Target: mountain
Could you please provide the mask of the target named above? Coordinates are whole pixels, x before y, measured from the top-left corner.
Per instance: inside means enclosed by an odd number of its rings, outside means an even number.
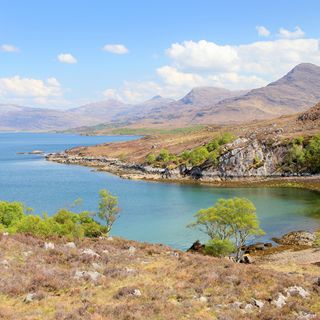
[[[63,128],[77,125],[85,119],[80,118],[76,118],[68,113],[61,111],[49,109],[45,109],[26,107],[14,105],[0,104],[0,130],[21,131],[34,131],[53,130],[57,128]]]
[[[117,100],[111,99],[109,100],[92,103],[68,110],[68,112],[77,116],[83,116],[88,119],[92,119],[96,123],[98,119],[101,122],[107,122],[112,120],[114,116],[119,113],[129,111],[132,107],[131,105],[125,104]]]
[[[0,104],[0,130],[5,131],[39,131],[60,130],[82,126],[89,126],[111,121],[115,115],[121,111],[129,110],[132,106],[127,105],[115,100],[109,100],[85,105],[80,107],[67,110],[59,110],[40,108],[36,108],[6,104]]]
[[[136,111],[136,118],[126,118],[132,122],[138,121],[139,123],[157,125],[167,125],[168,121],[176,125],[185,125],[192,121],[192,120],[196,114],[200,114],[203,110],[203,108],[210,105],[214,105],[220,101],[229,98],[238,96],[247,92],[245,91],[231,91],[223,88],[209,87],[196,87],[189,92],[189,93],[179,100],[175,101],[171,101],[167,99],[162,98],[158,101],[157,106],[146,108],[141,111]]]
[[[202,115],[202,120],[198,116],[192,121],[199,122],[217,123],[234,121],[235,122],[259,119],[271,118],[286,114],[290,114],[302,111],[307,109],[316,103],[320,100],[320,67],[309,63],[302,63],[295,67],[290,72],[280,79],[262,88],[252,90],[241,96],[223,100],[218,103],[207,108]]]

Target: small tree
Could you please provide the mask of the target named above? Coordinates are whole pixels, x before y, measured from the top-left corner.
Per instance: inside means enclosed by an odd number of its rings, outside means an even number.
[[[99,206],[98,217],[106,223],[106,233],[109,234],[114,223],[118,217],[120,210],[118,206],[118,198],[107,191],[107,190],[104,189],[99,192],[100,198]]]
[[[258,219],[256,213],[256,209],[252,202],[244,198],[234,198],[230,199],[219,199],[216,204],[212,207],[198,211],[195,216],[197,220],[189,226],[197,227],[209,236],[211,240],[214,240],[211,245],[219,240],[224,241],[232,241],[235,247],[236,258],[238,261],[241,257],[241,249],[249,239],[251,237],[264,234],[263,230],[260,228]]]

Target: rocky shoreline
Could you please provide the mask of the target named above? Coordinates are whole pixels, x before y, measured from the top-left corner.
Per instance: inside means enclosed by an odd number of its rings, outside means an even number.
[[[247,186],[261,184],[267,186],[288,186],[303,187],[314,190],[320,190],[320,175],[303,175],[278,173],[266,174],[243,174],[235,175],[223,174],[205,167],[187,167],[183,165],[173,169],[163,168],[156,168],[148,165],[124,162],[117,159],[99,156],[95,156],[81,155],[81,153],[75,153],[68,151],[57,153],[51,153],[46,155],[46,160],[63,164],[78,165],[95,168],[97,170],[111,173],[125,179],[142,180],[166,182],[197,183],[221,186]]]

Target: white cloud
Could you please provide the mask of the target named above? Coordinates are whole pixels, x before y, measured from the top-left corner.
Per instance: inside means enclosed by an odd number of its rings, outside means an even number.
[[[200,74],[204,73],[208,73],[216,75],[222,73],[236,73],[240,75],[261,75],[265,80],[274,79],[283,75],[296,65],[302,62],[308,62],[320,64],[320,60],[319,39],[279,39],[274,41],[260,41],[248,44],[237,45],[229,46],[217,44],[203,40],[198,42],[188,41],[181,44],[172,44],[167,53],[172,60],[173,65],[181,71]]]
[[[4,96],[35,97],[43,97],[60,96],[62,93],[60,84],[56,78],[51,77],[44,81],[39,79],[27,78],[22,78],[19,76],[14,76],[10,78],[0,78],[0,96]]]
[[[182,43],[176,43],[172,44],[170,48],[166,50],[167,55],[173,60],[176,65],[181,68],[190,67],[194,69],[202,69],[211,68],[219,70],[225,70],[236,64],[239,59],[237,52],[235,48],[229,45],[218,45],[213,42],[209,42],[205,40],[202,40],[198,42],[190,41],[186,41]]]
[[[267,37],[270,36],[271,33],[266,27],[262,26],[256,26],[256,30],[257,30],[259,36],[263,37]]]
[[[297,39],[302,38],[306,35],[305,34],[301,29],[299,26],[297,26],[294,31],[292,31],[282,28],[280,28],[278,35],[280,38],[287,39]]]
[[[107,91],[109,95],[127,102],[133,103],[140,102],[158,94],[173,98],[178,98],[184,95],[191,89],[198,86],[209,86],[222,87],[234,90],[258,88],[280,78],[301,62],[307,62],[320,65],[320,40],[310,38],[301,38],[302,32],[300,28],[293,31],[295,36],[289,35],[282,31],[283,37],[272,40],[259,41],[246,44],[232,45],[221,45],[205,40],[197,41],[185,41],[181,43],[173,43],[165,52],[170,59],[169,64],[156,68],[156,77],[151,81],[137,81],[125,82],[120,88]]]
[[[111,53],[118,54],[125,54],[129,52],[129,50],[122,44],[106,44],[103,48],[103,50]]]
[[[68,53],[62,53],[57,56],[57,57],[60,62],[69,64],[73,64],[77,63],[77,60],[72,54]]]
[[[63,97],[63,91],[61,85],[57,79],[53,77],[50,77],[45,80],[30,78],[23,78],[17,75],[12,77],[0,78],[0,97],[1,101],[9,103],[13,103],[25,105],[38,106],[52,106],[56,107],[65,106],[69,104]]]
[[[19,48],[16,47],[16,46],[9,44],[4,44],[0,46],[0,51],[11,53],[15,53],[20,51]]]

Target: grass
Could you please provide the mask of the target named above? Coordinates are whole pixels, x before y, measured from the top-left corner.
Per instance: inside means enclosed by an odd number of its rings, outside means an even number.
[[[109,132],[112,134],[119,135],[158,135],[179,134],[187,134],[194,133],[203,129],[205,127],[202,125],[196,125],[194,126],[184,127],[171,129],[167,129],[147,128],[119,128],[113,129]]]
[[[197,319],[202,320],[217,319],[296,319],[296,313],[302,310],[319,312],[318,294],[313,291],[312,280],[307,274],[294,275],[270,270],[253,265],[240,265],[225,259],[220,259],[172,250],[167,247],[117,239],[85,239],[76,243],[76,248],[65,247],[65,240],[60,238],[54,239],[55,249],[45,250],[43,240],[24,235],[2,236],[0,243],[0,279],[0,318],[9,319],[100,319],[127,320],[144,319],[156,320]],[[279,309],[268,302],[286,288],[293,285],[300,285],[312,294],[306,299],[295,297],[290,298],[286,307]],[[263,300],[266,306],[261,309],[254,307],[250,313],[246,313],[244,309],[232,307],[233,303],[238,301],[244,304],[251,304],[252,298]],[[73,276],[79,271],[95,271],[99,273],[99,277],[95,282],[88,277],[77,279]],[[91,257],[82,254],[83,249],[93,249],[100,257]],[[30,293],[34,293],[34,300],[28,303],[23,300]],[[139,289],[142,295],[136,296],[131,293]]]

